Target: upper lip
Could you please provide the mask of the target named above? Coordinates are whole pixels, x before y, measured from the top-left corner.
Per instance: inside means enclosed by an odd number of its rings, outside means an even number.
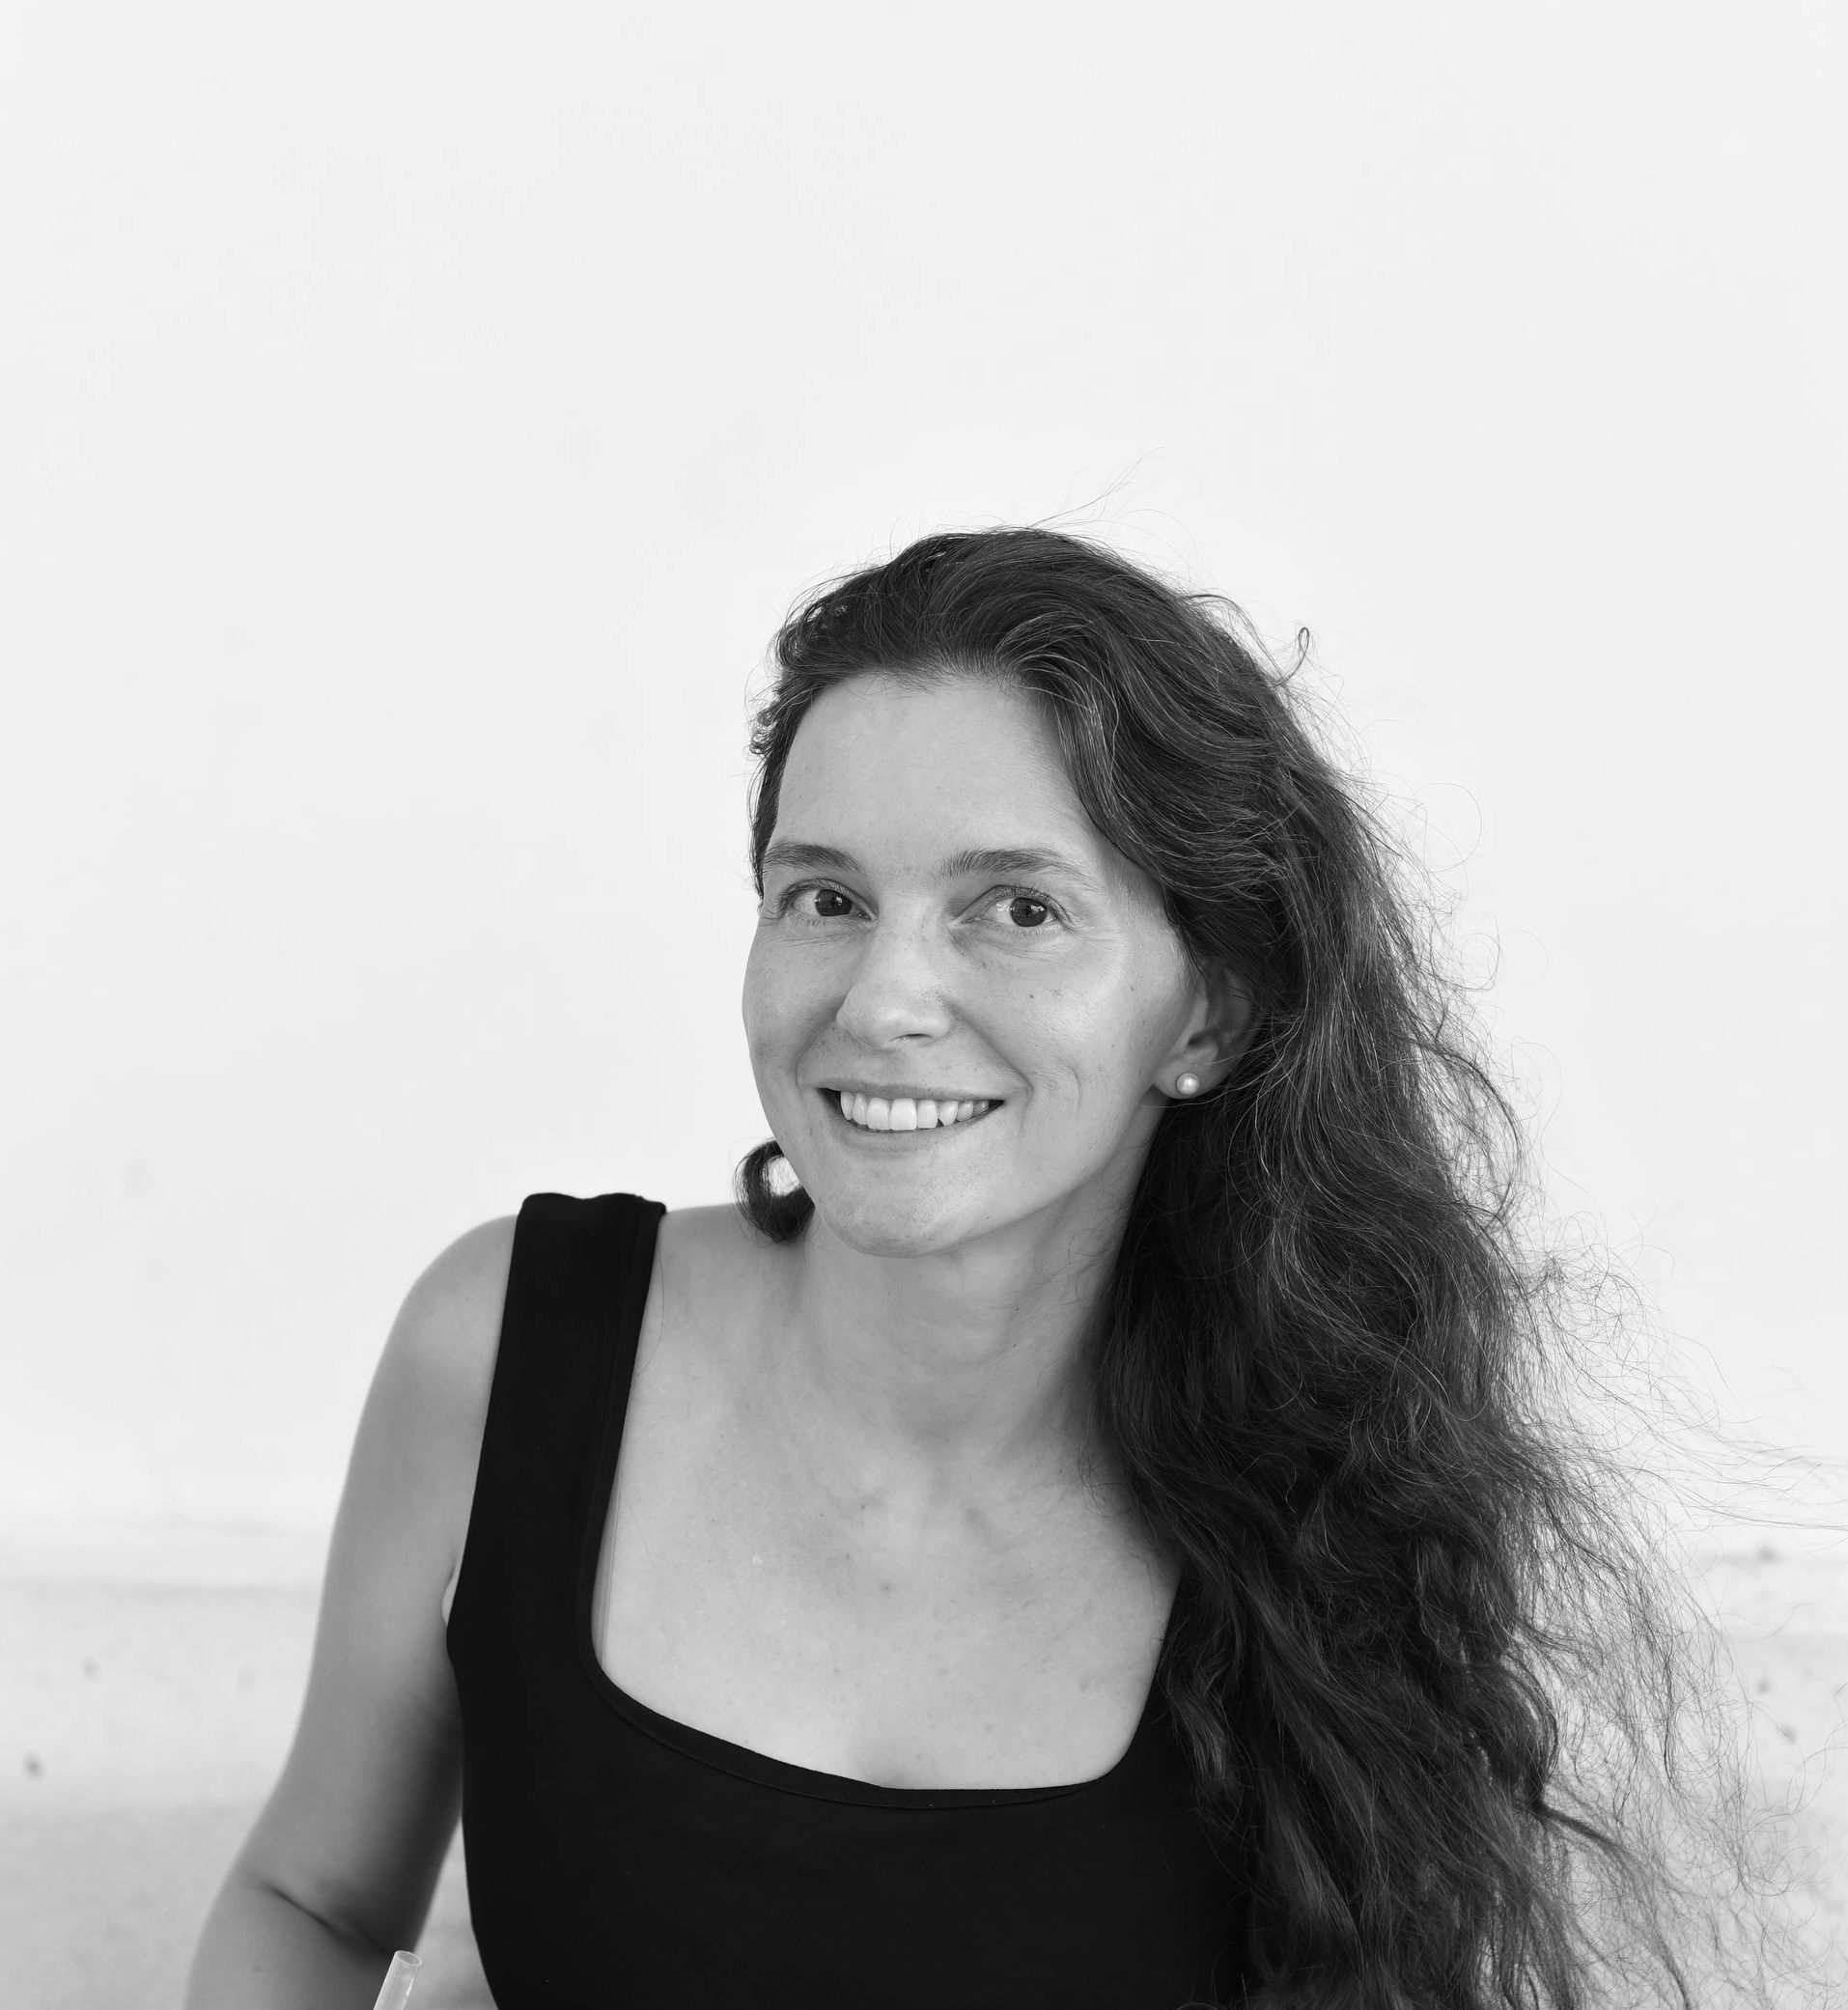
[[[822,1084],[823,1091],[829,1094],[850,1093],[889,1101],[906,1099],[938,1103],[974,1101],[997,1102],[1003,1099],[975,1092],[958,1090],[953,1091],[910,1085],[878,1085],[859,1081],[840,1080]]]

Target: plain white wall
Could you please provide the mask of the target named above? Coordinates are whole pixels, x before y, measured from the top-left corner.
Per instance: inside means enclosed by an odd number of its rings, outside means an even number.
[[[177,5],[42,8],[15,20],[0,95],[4,818],[1,1515],[318,1522],[330,1514],[364,1383],[403,1289],[444,1242],[541,1186],[714,1200],[761,1125],[736,1018],[750,909],[742,862],[743,696],[769,633],[798,588],[929,528],[1076,512],[1129,550],[1238,599],[1279,645],[1301,625],[1384,776],[1422,805],[1470,932],[1502,945],[1492,1016],[1546,1125],[1559,1206],[1588,1214],[1656,1286],[1666,1323],[1773,1429],[1848,1453],[1848,1389],[1834,1252],[1844,1209],[1839,820],[1844,619],[1843,14],[1822,5],[1021,6]]]

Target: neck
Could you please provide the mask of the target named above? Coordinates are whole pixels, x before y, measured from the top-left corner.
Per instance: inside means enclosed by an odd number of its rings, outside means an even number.
[[[777,1319],[771,1394],[785,1440],[818,1487],[843,1506],[914,1527],[938,1521],[947,1513],[1003,1511],[1089,1477],[1086,1352],[1124,1224],[1096,1220],[1086,1217],[1022,1222],[950,1250],[912,1257],[871,1256],[845,1243],[817,1214],[792,1255]]]

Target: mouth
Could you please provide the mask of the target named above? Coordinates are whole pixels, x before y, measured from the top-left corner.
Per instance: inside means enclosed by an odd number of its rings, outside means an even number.
[[[1001,1099],[940,1099],[899,1097],[889,1099],[842,1090],[824,1089],[817,1091],[837,1123],[861,1134],[918,1135],[965,1129],[983,1120],[1002,1105]]]

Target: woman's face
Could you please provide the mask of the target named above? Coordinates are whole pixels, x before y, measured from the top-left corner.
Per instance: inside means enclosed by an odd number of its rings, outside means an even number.
[[[763,872],[764,897],[744,985],[743,1013],[757,1086],[774,1134],[830,1231],[865,1254],[924,1255],[1016,1226],[1125,1206],[1174,1076],[1183,1067],[1216,1079],[1212,1002],[1163,914],[1155,886],[1091,825],[1067,780],[1053,733],[1035,700],[1010,684],[961,676],[922,686],[874,672],[832,686],[808,711],[792,745]]]

